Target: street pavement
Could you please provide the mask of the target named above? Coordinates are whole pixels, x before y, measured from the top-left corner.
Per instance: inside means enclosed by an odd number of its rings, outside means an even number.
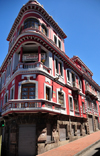
[[[84,156],[100,156],[100,142],[98,143],[92,147],[83,154],[81,155]]]
[[[81,138],[72,142],[68,143],[67,144],[56,148],[48,151],[42,154],[38,155],[39,156],[75,156],[73,155],[77,156],[76,154],[81,151],[82,151],[89,146],[90,146],[96,142],[98,142],[100,139],[100,131],[96,131],[98,132],[95,132],[91,134]],[[80,155],[83,156],[82,152]]]

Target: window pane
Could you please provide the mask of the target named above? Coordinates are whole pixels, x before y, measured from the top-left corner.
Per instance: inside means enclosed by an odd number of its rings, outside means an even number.
[[[28,92],[22,92],[22,95],[28,95]]]
[[[35,99],[35,96],[29,96],[29,99]]]
[[[22,99],[28,99],[28,96],[22,96]]]
[[[35,95],[35,92],[29,92],[29,95]]]
[[[62,63],[60,63],[60,75],[62,76],[63,75],[62,68]]]
[[[28,91],[28,88],[22,88],[22,91]]]
[[[57,59],[55,59],[56,71],[57,74],[58,72],[58,63]]]
[[[85,106],[83,101],[82,104],[83,113],[85,113]]]
[[[29,91],[35,91],[35,88],[29,88]]]
[[[72,97],[70,97],[69,100],[70,106],[70,110],[74,110],[73,109]]]
[[[58,37],[54,36],[54,43],[57,44],[57,38]]]
[[[58,41],[58,45],[61,50],[61,43],[62,42]]]
[[[46,87],[46,100],[50,100],[50,88]]]
[[[69,82],[70,80],[70,73],[68,69],[67,71],[67,78]]]
[[[64,94],[62,92],[58,92],[58,101],[63,107],[64,105]]]
[[[75,111],[79,111],[79,108],[77,99],[74,99],[74,101]]]

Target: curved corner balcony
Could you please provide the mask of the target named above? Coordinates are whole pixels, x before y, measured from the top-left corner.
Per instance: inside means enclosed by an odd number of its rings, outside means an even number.
[[[54,103],[54,102],[42,99],[18,99],[14,100],[9,100],[2,108],[2,116],[6,116],[10,114],[17,113],[30,113],[43,112],[41,113],[47,112],[53,114],[53,115],[58,114],[66,114],[66,110],[65,108],[60,105],[62,104]]]
[[[15,70],[13,71],[13,75],[16,71],[21,70],[25,70],[23,71],[28,70],[41,70],[47,73],[50,73],[51,69],[52,68],[49,68],[42,64],[44,63],[40,62],[36,62],[34,63],[19,63]]]

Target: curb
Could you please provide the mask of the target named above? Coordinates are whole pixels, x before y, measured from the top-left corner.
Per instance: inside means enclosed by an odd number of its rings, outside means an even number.
[[[82,156],[83,152],[84,153],[88,150],[95,145],[100,142],[100,140],[97,141],[84,149],[73,156]]]

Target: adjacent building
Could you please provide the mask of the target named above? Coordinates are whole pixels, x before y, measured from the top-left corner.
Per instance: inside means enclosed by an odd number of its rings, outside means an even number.
[[[90,69],[86,66],[78,56],[73,56],[73,58],[70,58],[66,55],[64,47],[64,41],[67,37],[63,31],[50,15],[46,11],[40,3],[35,0],[29,0],[21,9],[8,35],[7,40],[9,43],[9,47],[7,55],[1,66],[0,71],[0,100],[1,114],[2,118],[0,120],[4,124],[2,128],[2,151],[4,155],[15,156],[29,156],[39,154],[58,146],[63,144],[63,141],[68,140],[73,140],[89,134],[95,131],[99,130],[99,119],[100,113],[99,109],[100,97],[100,87],[92,78],[93,74]]]

